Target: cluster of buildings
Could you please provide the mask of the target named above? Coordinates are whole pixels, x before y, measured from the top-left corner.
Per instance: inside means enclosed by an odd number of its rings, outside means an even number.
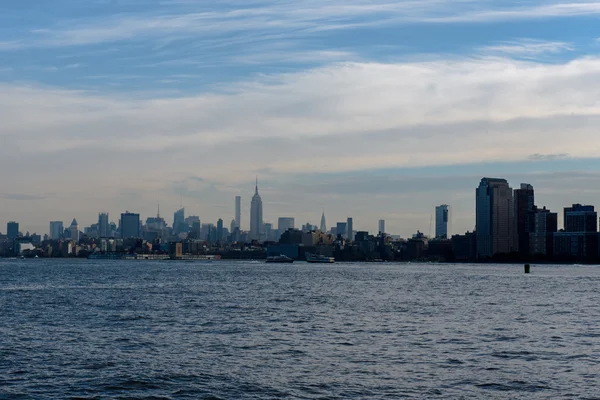
[[[452,207],[444,204],[435,208],[435,237],[428,237],[420,232],[406,239],[386,234],[385,220],[379,220],[377,234],[356,230],[351,217],[328,228],[323,210],[319,226],[307,223],[297,227],[293,217],[279,217],[276,225],[263,221],[263,205],[257,183],[250,203],[249,230],[241,230],[242,204],[240,195],[235,198],[234,219],[226,226],[221,218],[215,223],[202,223],[199,216],[186,216],[183,206],[174,213],[171,225],[160,215],[160,206],[156,215],[143,221],[138,213],[123,212],[117,222],[111,221],[108,213],[99,213],[97,223],[81,229],[75,218],[68,227],[61,221],[51,221],[48,235],[21,234],[18,222],[8,222],[6,235],[0,235],[0,256],[31,255],[54,257],[84,256],[96,253],[121,252],[125,253],[166,254],[174,243],[182,243],[180,250],[187,254],[217,254],[225,258],[262,258],[272,254],[285,254],[294,258],[302,258],[309,252],[332,256],[339,260],[390,260],[479,261],[530,261],[593,262],[600,260],[598,217],[593,205],[575,204],[563,210],[563,228],[558,230],[558,214],[536,204],[534,188],[527,183],[514,190],[505,179],[483,178],[475,190],[476,224],[474,231],[458,235],[452,233]]]

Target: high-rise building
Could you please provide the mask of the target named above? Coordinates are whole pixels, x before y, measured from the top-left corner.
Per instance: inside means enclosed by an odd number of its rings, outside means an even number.
[[[533,214],[534,226],[534,231],[530,234],[529,249],[530,254],[535,255],[537,254],[551,256],[553,255],[553,235],[557,232],[558,222],[557,213],[553,213],[544,207],[544,208],[535,210]]]
[[[594,206],[577,204],[573,204],[572,207],[568,207],[564,208],[563,221],[565,232],[597,232],[598,224],[597,214],[595,211]]]
[[[518,250],[523,254],[527,254],[530,253],[530,237],[535,229],[535,208],[534,189],[532,185],[526,183],[522,183],[519,189],[514,189],[515,220]]]
[[[121,236],[123,239],[132,238],[141,238],[140,225],[140,215],[136,213],[131,213],[127,211],[121,214]]]
[[[478,257],[490,257],[499,253],[509,253],[515,251],[515,233],[513,196],[513,192],[508,183],[505,179],[489,178],[483,178],[479,186],[476,190],[476,249]]]
[[[320,223],[320,230],[321,232],[325,233],[327,232],[326,219],[324,214],[324,210],[323,210]]]
[[[237,223],[235,219],[236,218],[232,219],[231,223],[230,224],[230,229],[231,233],[233,233],[237,227]]]
[[[378,221],[378,229],[379,233],[385,233],[385,220],[382,219]]]
[[[258,185],[256,181],[255,193],[251,200],[250,221],[250,240],[259,240],[263,239],[264,234],[263,217],[263,211],[262,200],[258,192]]]
[[[223,239],[223,220],[219,218],[217,222],[216,235],[216,240],[218,241],[222,241]]]
[[[241,229],[241,196],[236,196],[235,199],[235,222],[237,227]]]
[[[50,239],[53,240],[58,240],[62,238],[64,234],[64,226],[63,221],[51,221],[50,224]]]
[[[78,223],[76,219],[74,218],[69,228],[70,236],[71,240],[75,241],[76,243],[79,241],[80,237],[80,231]]]
[[[7,236],[9,240],[13,240],[17,238],[19,235],[19,224],[16,222],[12,221],[7,223]]]
[[[347,227],[346,238],[351,241],[355,240],[354,239],[353,230],[353,218],[349,217],[347,218],[346,229]]]
[[[186,232],[187,231],[186,227],[185,218],[185,210],[182,206],[182,208],[178,210],[174,213],[173,232],[174,234],[178,234],[182,232]]]
[[[435,237],[439,239],[447,239],[451,237],[451,207],[444,204],[436,207],[435,212]]]
[[[277,229],[279,232],[281,234],[289,229],[295,229],[295,219],[291,217],[279,217],[278,220],[278,227]]]
[[[109,237],[109,217],[108,213],[100,213],[98,219],[98,234],[100,238],[105,238]]]
[[[336,235],[341,237],[346,238],[347,232],[347,223],[345,222],[338,222],[336,225]]]

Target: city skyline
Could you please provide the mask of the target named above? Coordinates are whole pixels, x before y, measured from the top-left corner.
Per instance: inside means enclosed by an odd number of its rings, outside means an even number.
[[[190,1],[78,2],[59,0],[26,8],[22,1],[3,1],[0,22],[10,36],[0,40],[0,121],[0,168],[6,171],[0,193],[0,224],[17,219],[25,230],[45,232],[49,220],[70,221],[75,215],[83,226],[96,222],[98,212],[109,212],[113,219],[128,208],[145,216],[155,215],[154,199],[161,199],[165,216],[174,212],[183,198],[189,212],[211,221],[234,219],[230,205],[235,195],[244,196],[242,224],[246,225],[253,176],[260,175],[265,220],[274,223],[284,214],[318,225],[323,207],[332,223],[353,216],[355,226],[374,231],[380,218],[386,219],[386,230],[406,236],[418,229],[427,233],[433,206],[452,204],[455,231],[473,229],[471,182],[482,176],[503,176],[515,187],[521,182],[533,183],[542,204],[557,210],[574,200],[600,205],[600,144],[595,131],[600,119],[596,95],[600,85],[600,43],[595,33],[598,10],[596,3],[567,1],[545,2],[539,0],[483,2],[355,0],[351,6],[340,0],[317,2],[233,1],[214,4]]]

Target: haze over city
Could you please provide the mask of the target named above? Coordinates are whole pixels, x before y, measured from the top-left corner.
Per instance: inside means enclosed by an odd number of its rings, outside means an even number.
[[[152,217],[159,199],[164,215],[171,215],[183,203],[188,213],[209,221],[233,219],[234,197],[241,194],[246,229],[255,176],[259,176],[265,222],[275,222],[279,216],[294,216],[297,222],[317,224],[324,208],[329,221],[343,221],[351,215],[357,228],[376,232],[378,219],[385,219],[387,232],[406,236],[428,230],[435,205],[451,204],[455,232],[474,229],[474,190],[482,176],[502,176],[515,188],[523,181],[534,185],[538,202],[558,211],[574,202],[600,205],[599,138],[600,43],[596,29],[600,3],[589,1],[336,1],[230,1],[218,4],[202,1],[94,1],[57,0],[52,2],[9,0],[0,4],[0,167],[5,171],[0,196],[0,227],[12,220],[19,221],[22,231],[47,233],[49,220],[78,220],[83,227],[96,222],[99,211],[116,217],[126,210]]]

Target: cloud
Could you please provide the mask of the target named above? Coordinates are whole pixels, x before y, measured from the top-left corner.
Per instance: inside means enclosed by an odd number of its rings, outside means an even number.
[[[539,58],[540,55],[549,54],[556,54],[574,50],[573,45],[565,42],[553,41],[546,41],[531,39],[523,39],[516,41],[510,41],[504,42],[494,45],[481,48],[481,53],[491,55],[512,56],[522,58]]]
[[[19,193],[2,193],[4,194],[0,194],[0,198],[1,197],[8,200],[28,201],[32,201],[43,200],[47,199],[47,196],[43,195],[35,195]]]
[[[568,157],[569,155],[565,153],[547,154],[542,154],[536,153],[538,154],[533,154],[528,157],[530,160],[539,161],[549,161],[563,159]]]

